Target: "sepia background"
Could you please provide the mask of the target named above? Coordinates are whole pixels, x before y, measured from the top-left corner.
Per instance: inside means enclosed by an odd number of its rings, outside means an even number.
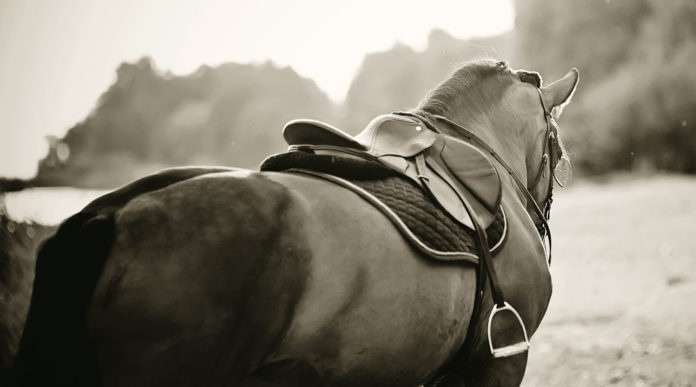
[[[0,383],[12,358],[28,302],[36,247],[58,222],[104,191],[169,166],[200,164],[256,168],[266,156],[286,149],[280,133],[284,123],[295,118],[316,118],[355,134],[376,115],[415,106],[430,89],[466,60],[488,56],[506,60],[512,67],[539,71],[545,80],[555,80],[575,66],[582,80],[573,100],[559,120],[562,137],[574,164],[575,182],[557,194],[551,223],[554,237],[554,295],[548,314],[534,338],[525,386],[696,386],[696,248],[696,10],[693,0],[567,0],[435,1],[423,3],[354,1],[349,3],[300,1],[293,7],[272,1],[134,2],[51,2],[0,0],[0,181]]]

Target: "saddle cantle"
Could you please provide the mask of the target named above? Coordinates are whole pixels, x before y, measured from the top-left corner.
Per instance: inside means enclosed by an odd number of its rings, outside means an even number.
[[[286,141],[289,145],[304,144],[328,145],[340,147],[344,147],[362,150],[368,150],[356,141],[348,134],[343,131],[328,124],[320,121],[308,119],[299,119],[288,122],[283,129],[283,135]]]
[[[501,201],[502,187],[497,171],[488,158],[478,148],[454,137],[432,131],[417,119],[395,114],[377,116],[361,133],[354,137],[335,127],[315,120],[295,120],[288,123],[283,130],[284,137],[290,146],[291,151],[302,150],[345,157],[360,158],[376,161],[411,179],[424,189],[456,220],[470,229],[475,229],[471,217],[475,215],[482,226],[487,227],[492,224]],[[466,210],[466,203],[472,208],[473,215]]]

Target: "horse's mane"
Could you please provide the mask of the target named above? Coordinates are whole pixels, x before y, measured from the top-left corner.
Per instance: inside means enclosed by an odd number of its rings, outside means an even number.
[[[512,82],[517,74],[521,81],[540,87],[542,82],[539,73],[521,70],[513,72],[506,62],[493,59],[480,59],[466,63],[453,72],[450,77],[441,83],[426,96],[417,109],[433,114],[447,114],[450,108],[455,105],[456,101],[465,94],[469,94],[475,91],[482,92],[477,86],[493,77],[497,77],[502,82]],[[498,97],[498,95],[480,96],[470,96],[472,100],[483,100]],[[502,92],[502,87],[496,90]]]
[[[485,88],[478,87],[495,76],[501,84],[510,84],[516,80],[524,82],[540,88],[543,82],[539,73],[533,71],[519,70],[513,70],[508,66],[507,62],[494,59],[487,58],[467,62],[452,73],[448,78],[427,94],[425,98],[416,109],[432,114],[441,115],[446,115],[462,98],[466,98],[467,103],[479,105],[484,110],[492,106],[486,102],[499,99],[503,91],[505,87],[491,87]],[[567,161],[567,167],[572,169],[566,150],[560,138],[558,138],[557,146],[561,158]]]

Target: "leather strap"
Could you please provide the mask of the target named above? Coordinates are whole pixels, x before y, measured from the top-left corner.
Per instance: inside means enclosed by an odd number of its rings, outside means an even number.
[[[482,267],[483,274],[487,274],[489,280],[492,297],[496,305],[503,307],[505,303],[505,299],[502,288],[500,287],[496,271],[493,264],[486,233],[484,228],[480,223],[478,219],[473,212],[470,203],[464,202],[465,206],[470,213],[474,226],[477,235],[477,239],[481,253],[480,263]]]
[[[468,129],[441,115],[433,115],[426,112],[400,112],[395,113],[414,117],[420,119],[431,130],[442,133],[432,121],[443,121],[456,128],[464,138],[476,144],[498,162],[510,175],[525,199],[541,223],[540,235],[543,243],[544,237],[548,237],[547,259],[550,265],[552,244],[550,228],[547,221],[552,200],[553,181],[555,177],[550,179],[544,212],[541,210],[527,187],[502,157],[482,139]],[[472,216],[481,251],[480,263],[477,282],[477,293],[472,314],[473,318],[465,337],[464,343],[455,357],[445,369],[441,376],[434,379],[435,381],[452,371],[452,367],[467,360],[474,344],[473,335],[479,328],[479,319],[474,318],[479,314],[483,300],[483,281],[488,278],[493,302],[499,307],[503,307],[505,303],[505,297],[498,281],[498,277],[489,252],[486,234],[476,217]],[[555,160],[555,133],[553,133],[551,121],[553,118],[545,105],[541,91],[537,89],[547,124],[545,142],[544,146],[549,148],[550,156],[544,152],[538,174],[533,185],[536,186],[540,180],[545,166],[549,163],[550,173],[553,174],[553,164]],[[473,211],[468,203],[464,203],[468,212]]]

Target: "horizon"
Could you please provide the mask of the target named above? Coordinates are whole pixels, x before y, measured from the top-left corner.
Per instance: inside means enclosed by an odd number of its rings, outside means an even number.
[[[260,65],[269,62],[279,67],[290,67],[300,76],[312,80],[335,103],[341,103],[367,55],[386,51],[399,43],[417,51],[425,50],[431,30],[439,29],[458,39],[494,36],[514,28],[514,8],[511,0],[498,0],[481,4],[472,0],[455,2],[440,0],[431,2],[428,7],[408,8],[402,2],[391,0],[375,4],[362,0],[348,4],[315,0],[303,0],[292,4],[270,1],[237,0],[232,2],[185,0],[171,4],[163,0],[138,1],[128,0],[117,3],[59,0],[47,4],[35,1],[5,0],[0,3],[0,49],[5,54],[0,61],[0,125],[0,177],[30,178],[35,175],[39,160],[45,156],[48,148],[47,136],[63,137],[69,129],[86,118],[96,106],[98,99],[115,80],[117,67],[123,62],[134,63],[143,57],[149,57],[159,71],[179,76],[190,75],[202,66],[217,67],[225,63]]]

